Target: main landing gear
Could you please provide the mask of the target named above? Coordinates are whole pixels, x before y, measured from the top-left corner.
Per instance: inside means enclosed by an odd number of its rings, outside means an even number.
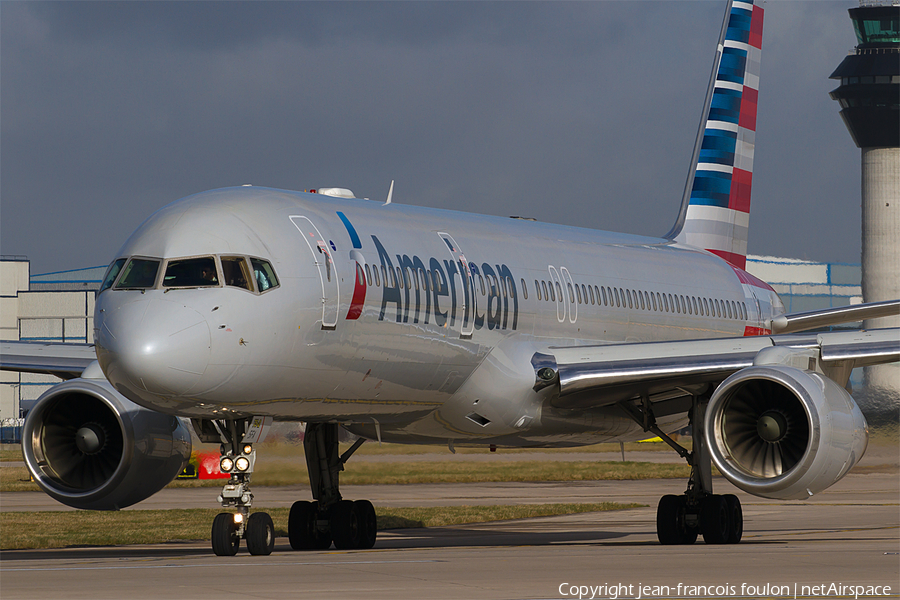
[[[361,438],[342,455],[338,453],[338,424],[307,423],[304,439],[304,446],[311,488],[314,501],[298,501],[292,505],[289,517],[288,530],[291,547],[296,550],[328,549],[333,542],[336,549],[368,549],[373,547],[376,539],[376,515],[373,505],[367,500],[348,501],[342,499],[339,490],[339,474],[348,458],[366,441]]]
[[[641,409],[630,403],[621,405],[632,418],[643,426],[645,431],[652,431],[680,454],[692,467],[687,489],[682,495],[666,495],[661,498],[657,510],[657,537],[662,545],[693,544],[701,533],[706,544],[738,543],[741,539],[743,530],[743,519],[741,503],[734,494],[718,495],[712,493],[712,476],[708,442],[705,438],[702,425],[706,404],[694,395],[691,413],[693,440],[693,450],[689,451],[680,445],[656,426],[651,404],[648,398],[644,396]]]

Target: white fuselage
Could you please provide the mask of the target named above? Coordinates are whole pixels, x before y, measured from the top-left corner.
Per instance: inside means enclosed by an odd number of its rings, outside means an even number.
[[[139,256],[168,260],[215,256],[221,270],[222,256],[256,257],[272,263],[279,286],[252,290],[224,285],[167,289],[160,283],[142,290],[107,289],[98,296],[95,320],[99,361],[109,379],[125,396],[146,407],[183,416],[223,419],[235,415],[269,415],[281,419],[341,422],[358,433],[398,440],[476,440],[515,444],[581,443],[635,436],[635,425],[613,408],[567,415],[547,408],[547,397],[520,386],[534,353],[553,346],[716,338],[764,333],[763,324],[784,309],[773,290],[708,252],[668,241],[536,222],[244,186],[208,192],[177,201],[154,214],[128,240],[116,258]]]

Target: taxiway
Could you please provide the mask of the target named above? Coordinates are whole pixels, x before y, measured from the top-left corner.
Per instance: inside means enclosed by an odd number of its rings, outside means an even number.
[[[233,558],[213,557],[207,542],[118,547],[0,552],[0,595],[4,598],[120,598],[141,599],[222,598],[428,598],[573,598],[582,590],[617,585],[594,597],[786,597],[768,590],[799,592],[817,585],[890,586],[889,598],[900,592],[900,477],[895,473],[850,475],[825,492],[805,502],[765,500],[741,494],[745,519],[744,541],[738,545],[659,546],[655,533],[655,504],[661,493],[680,493],[684,482],[676,480],[605,482],[379,486],[346,486],[345,498],[368,497],[378,506],[591,501],[635,501],[649,504],[647,508],[461,526],[381,532],[373,551],[294,552],[284,538],[279,538],[272,556],[250,556],[243,550]],[[210,506],[211,489],[165,490],[145,509],[200,504]],[[278,506],[309,493],[301,488],[259,488],[260,506]],[[3,511],[17,498],[28,501],[30,494],[4,494]],[[728,483],[718,480],[719,491],[734,491]]]

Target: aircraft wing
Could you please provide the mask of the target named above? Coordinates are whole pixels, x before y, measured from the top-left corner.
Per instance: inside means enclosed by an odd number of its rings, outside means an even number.
[[[767,325],[774,333],[789,333],[802,331],[855,321],[900,315],[900,300],[890,300],[886,301],[869,303],[781,315],[771,320]]]
[[[558,384],[558,396],[552,403],[559,408],[580,409],[599,407],[645,396],[652,402],[699,394],[741,369],[754,365],[783,364],[822,372],[841,385],[845,385],[853,368],[900,360],[900,328],[885,329],[680,341],[548,348],[546,353],[536,353],[532,360],[535,370],[535,390]]]
[[[1,341],[0,346],[0,369],[9,371],[48,374],[54,375],[64,379],[70,379],[78,377],[97,358],[93,344],[48,343],[40,342],[14,341]]]

